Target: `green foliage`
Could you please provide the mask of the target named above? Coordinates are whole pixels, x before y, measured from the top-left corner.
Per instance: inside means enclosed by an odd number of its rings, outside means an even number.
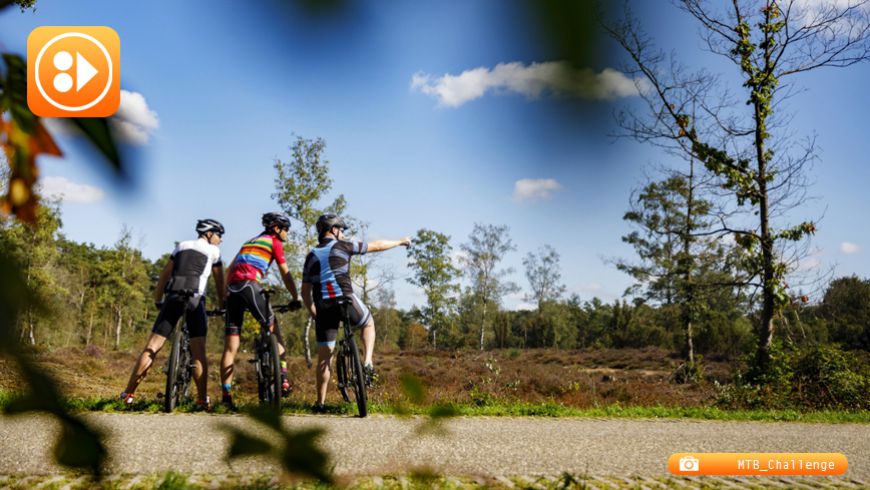
[[[453,264],[451,256],[452,248],[447,235],[426,229],[419,229],[408,250],[409,266],[415,274],[407,282],[422,288],[428,304],[420,311],[422,323],[427,326],[433,347],[437,347],[437,334],[448,330],[453,324],[453,315],[456,301],[455,294],[459,288],[455,281],[459,278],[459,271]]]
[[[704,377],[704,367],[702,363],[702,356],[695,356],[694,362],[684,362],[678,365],[676,369],[672,372],[671,377],[672,381],[679,384],[694,384],[703,381]]]
[[[13,3],[19,6],[20,10],[23,12],[29,9],[34,9],[35,11],[37,0],[13,0]]]
[[[843,350],[835,345],[809,343],[801,346],[790,346],[774,349],[768,369],[763,372],[752,366],[745,376],[738,377],[733,384],[721,388],[718,404],[730,408],[787,408],[821,410],[828,409],[865,410],[870,409],[870,365],[856,353]]]
[[[187,477],[175,472],[168,472],[154,488],[157,490],[189,490],[197,487],[189,483]]]
[[[827,323],[830,340],[841,343],[848,348],[860,348],[870,352],[870,280],[862,280],[855,276],[837,278],[831,282],[825,293],[821,304],[817,310],[818,317]]]
[[[302,227],[292,227],[290,231],[290,243],[287,251],[300,265],[308,251],[316,245],[318,240],[315,224],[319,216],[328,212],[343,215],[347,204],[344,197],[341,193],[329,204],[321,204],[332,189],[333,181],[329,174],[329,162],[325,157],[326,142],[323,138],[307,139],[297,135],[290,149],[292,158],[286,162],[276,158],[273,166],[276,172],[275,182],[275,191],[272,195],[282,210],[292,218],[302,223]]]
[[[471,302],[469,311],[480,312],[479,319],[475,319],[479,324],[479,340],[478,347],[482,350],[485,345],[488,315],[491,316],[498,311],[503,296],[518,290],[517,286],[505,278],[514,271],[510,268],[499,270],[498,265],[507,253],[516,249],[509,235],[509,229],[506,225],[498,226],[475,223],[468,242],[459,246],[464,253],[461,260],[464,265],[464,272],[472,283],[466,295]],[[471,323],[467,317],[461,323]]]

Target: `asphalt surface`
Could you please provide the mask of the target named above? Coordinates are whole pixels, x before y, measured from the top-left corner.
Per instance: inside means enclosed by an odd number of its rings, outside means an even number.
[[[559,475],[566,471],[577,474],[658,476],[665,474],[667,457],[673,452],[838,452],[846,454],[850,464],[846,478],[870,482],[870,425],[664,420],[474,417],[451,418],[443,426],[447,434],[419,434],[417,429],[425,420],[420,418],[406,419],[377,415],[362,419],[340,416],[316,416],[296,415],[282,418],[288,430],[321,426],[327,431],[320,443],[330,454],[336,475],[380,475],[425,468],[445,474],[498,476],[509,475]],[[110,454],[108,473],[151,473],[169,471],[217,474],[270,471],[276,468],[266,459],[248,458],[228,463],[225,458],[229,437],[224,427],[231,425],[262,436],[269,433],[243,415],[173,414],[135,414],[86,414],[86,419],[105,431]],[[50,474],[62,471],[50,461],[59,426],[49,416],[0,417],[0,474]]]

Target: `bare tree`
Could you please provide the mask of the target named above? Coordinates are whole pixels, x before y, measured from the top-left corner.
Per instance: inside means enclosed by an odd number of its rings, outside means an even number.
[[[565,287],[561,282],[560,257],[557,251],[550,245],[544,245],[535,253],[529,252],[523,260],[526,276],[530,284],[531,292],[527,299],[535,301],[539,314],[543,309],[545,302],[558,300],[565,291]]]
[[[788,127],[790,120],[782,104],[798,93],[788,81],[795,75],[824,67],[846,67],[867,59],[870,54],[870,27],[866,0],[842,6],[841,2],[763,1],[733,1],[728,5],[700,0],[678,0],[676,5],[698,22],[706,49],[731,61],[741,75],[743,97],[735,98],[723,80],[705,70],[691,71],[657,49],[627,9],[625,17],[604,27],[632,59],[629,72],[638,77],[638,87],[647,106],[642,116],[632,112],[620,113],[619,121],[628,136],[701,162],[731,199],[731,206],[720,214],[720,226],[709,233],[717,238],[731,234],[743,251],[743,269],[748,272],[741,282],[761,292],[761,303],[756,360],[757,373],[767,373],[776,319],[789,300],[785,278],[805,249],[806,238],[815,232],[815,224],[808,220],[796,225],[785,223],[787,214],[806,200],[808,166],[817,158],[813,137],[798,142]]]
[[[383,262],[383,254],[364,254],[357,257],[355,261],[351,263],[352,281],[354,286],[360,293],[363,303],[370,304],[373,295],[390,285],[395,279],[395,274],[391,267]],[[361,221],[350,223],[352,236],[358,236],[360,241],[367,241],[368,223]]]

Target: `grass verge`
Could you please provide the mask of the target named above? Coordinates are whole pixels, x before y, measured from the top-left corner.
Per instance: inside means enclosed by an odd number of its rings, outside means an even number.
[[[576,408],[553,402],[537,403],[522,403],[495,402],[480,406],[472,404],[455,404],[443,405],[450,413],[460,416],[523,417],[591,418],[676,419],[820,423],[870,423],[870,411],[808,411],[781,409],[757,410],[730,410],[713,407],[622,406],[617,404],[591,408]],[[162,411],[162,403],[156,400],[137,400],[131,408],[124,407],[120,400],[100,398],[71,398],[63,400],[66,407],[72,411],[89,412],[124,412],[157,413]],[[372,403],[369,410],[372,414],[399,415],[430,415],[435,407]],[[310,405],[290,400],[284,404],[284,414],[313,414]],[[332,404],[327,406],[327,413],[334,415],[354,415],[357,407],[351,404]],[[4,411],[19,396],[15,393],[0,390],[0,411]],[[193,403],[186,403],[177,408],[178,413],[194,413]],[[257,406],[253,403],[241,403],[238,408],[243,413],[251,411]],[[212,413],[224,414],[229,412],[220,405],[216,405]]]

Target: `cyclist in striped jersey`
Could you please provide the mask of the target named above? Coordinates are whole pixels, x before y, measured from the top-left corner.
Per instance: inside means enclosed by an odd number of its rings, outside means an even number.
[[[229,267],[227,281],[225,347],[221,362],[222,394],[222,404],[234,409],[232,397],[232,383],[234,371],[234,360],[240,345],[240,334],[245,311],[250,311],[261,327],[276,334],[281,348],[282,391],[285,397],[289,393],[290,387],[286,374],[286,364],[283,359],[284,353],[283,340],[273,312],[259,283],[265,276],[272,262],[277,262],[282,280],[292,296],[294,301],[298,301],[298,293],[285,259],[282,242],[286,241],[290,226],[289,218],[280,213],[265,213],[262,218],[263,232],[245,243]]]

